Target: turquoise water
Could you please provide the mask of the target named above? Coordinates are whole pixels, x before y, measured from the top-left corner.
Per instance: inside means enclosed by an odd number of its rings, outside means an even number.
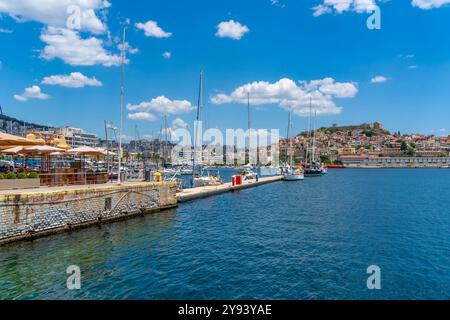
[[[114,224],[12,245],[0,248],[0,298],[5,299],[319,299],[450,299],[450,170],[349,170],[331,171],[328,176],[307,179],[303,182],[285,183],[281,182],[232,194],[228,194],[181,205],[178,209]],[[75,292],[66,290],[66,267],[77,264],[82,270],[82,290]],[[371,265],[379,265],[382,273],[382,290],[372,292],[366,288],[367,268]]]

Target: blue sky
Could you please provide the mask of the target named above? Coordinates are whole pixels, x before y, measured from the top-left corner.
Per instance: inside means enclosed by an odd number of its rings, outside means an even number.
[[[361,6],[376,0],[345,0],[350,6],[339,6],[339,1],[311,0],[205,1],[153,1],[94,0],[84,1],[80,11],[84,14],[79,28],[67,29],[67,6],[83,3],[78,0],[41,1],[21,0],[0,0],[0,102],[6,114],[28,121],[57,126],[72,125],[103,135],[104,119],[119,124],[120,56],[117,39],[120,35],[120,22],[129,19],[127,38],[130,49],[127,54],[125,99],[127,106],[124,133],[134,137],[136,125],[141,135],[157,134],[162,124],[163,114],[167,114],[170,124],[176,127],[192,125],[195,115],[193,108],[197,100],[200,68],[204,70],[207,125],[219,128],[247,128],[245,96],[250,91],[254,127],[286,130],[287,110],[294,109],[294,131],[306,129],[308,119],[304,117],[311,96],[319,114],[318,122],[320,126],[380,121],[390,130],[450,135],[450,38],[450,0],[408,0],[376,1],[381,10],[382,30],[369,30],[365,23],[370,14]],[[326,13],[319,16],[313,14],[320,4]]]

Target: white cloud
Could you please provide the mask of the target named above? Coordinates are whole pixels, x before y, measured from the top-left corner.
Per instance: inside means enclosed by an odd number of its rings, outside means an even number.
[[[138,112],[136,113],[132,113],[128,115],[128,118],[131,120],[142,120],[151,122],[156,121],[157,117],[152,114],[148,112]]]
[[[450,4],[450,0],[413,0],[412,3],[413,6],[422,9],[427,10],[435,8],[438,8],[445,5]]]
[[[129,136],[131,135],[123,134],[122,135],[118,136],[122,138],[122,141],[127,142],[129,142],[135,140],[135,137]]]
[[[270,0],[271,5],[274,6],[282,8],[285,8],[286,7],[284,3],[283,5],[279,0]]]
[[[137,23],[135,24],[136,28],[143,30],[144,30],[145,34],[148,37],[163,38],[168,38],[172,36],[172,33],[164,31],[163,29],[159,27],[157,22],[155,21],[149,21],[144,24],[145,23]]]
[[[9,34],[13,33],[13,30],[6,29],[0,28],[0,33]]]
[[[438,134],[445,135],[446,131],[447,132],[449,131],[445,128],[440,128],[442,129],[436,129],[438,130],[433,129],[429,131],[433,134]]]
[[[329,13],[335,12],[339,14],[346,12],[366,13],[372,11],[375,5],[379,2],[386,2],[390,0],[321,0],[324,2],[312,8],[314,12],[313,15],[316,17]],[[450,4],[450,0],[411,0],[411,6],[426,10],[443,7],[445,5]]]
[[[186,129],[188,128],[188,124],[183,120],[180,118],[175,119],[172,123],[172,127],[177,129],[179,128]]]
[[[14,98],[19,101],[24,102],[29,100],[30,99],[46,100],[50,98],[50,96],[41,92],[41,88],[35,85],[33,86],[25,89],[24,93],[20,95],[14,95]]]
[[[132,47],[127,41],[125,44],[125,48],[127,52],[131,54],[135,54],[139,53],[139,49],[137,48]],[[122,43],[119,43],[117,46],[118,50],[122,51]]]
[[[325,14],[333,12],[332,11],[332,9],[328,6],[322,5],[318,5],[313,8],[314,13],[312,14],[316,17],[318,17]]]
[[[400,53],[399,58],[406,59],[411,59],[415,58],[415,54],[401,54]]]
[[[42,84],[51,85],[56,85],[65,87],[70,88],[82,88],[88,86],[101,87],[103,84],[95,78],[90,78],[86,76],[79,72],[74,72],[69,75],[55,75],[43,78]]]
[[[376,0],[323,0],[323,4],[318,5],[313,8],[314,12],[314,16],[318,17],[324,14],[333,12],[334,11],[339,14],[347,11],[351,11],[359,13],[365,13],[373,9],[376,3]]]
[[[130,111],[139,111],[144,112],[157,113],[161,115],[173,115],[182,114],[190,112],[193,108],[192,104],[186,100],[171,100],[163,96],[155,98],[148,102],[141,102],[140,104],[136,105],[129,104],[126,108]]]
[[[309,82],[301,81],[297,84],[295,81],[285,78],[273,83],[262,81],[250,83],[242,86],[234,90],[230,95],[222,94],[218,94],[211,98],[211,102],[215,104],[228,104],[232,103],[247,104],[247,97],[250,92],[251,104],[255,106],[265,105],[269,104],[278,105],[288,110],[293,110],[294,113],[300,116],[307,116],[309,112],[310,98],[312,101],[312,106],[318,115],[330,115],[342,113],[342,108],[336,105],[333,98],[353,98],[358,92],[357,84],[352,82],[343,83],[337,82],[331,78],[327,78],[320,80],[314,80]]]
[[[414,70],[412,69],[417,69],[417,65],[412,65],[408,66],[408,68],[409,69]]]
[[[172,53],[170,52],[164,52],[162,56],[163,56],[163,58],[168,60],[172,58]]]
[[[172,126],[165,129],[163,128],[160,132],[160,134],[164,140],[167,133],[167,137],[171,139],[177,139],[176,130],[181,129],[185,129],[187,130],[189,126],[188,125],[185,121],[179,118],[177,118],[172,122]]]
[[[222,22],[217,26],[218,32],[217,30],[216,36],[222,38],[230,38],[236,40],[240,40],[246,33],[250,32],[250,30],[247,26],[240,24],[240,23],[233,20],[231,20],[227,22]]]
[[[68,27],[67,22],[70,16],[75,11],[68,12],[71,7],[75,7],[79,9],[80,24],[79,24],[81,31],[87,31],[96,34],[103,34],[107,29],[105,23],[97,16],[97,12],[101,14],[112,5],[106,0],[0,0],[0,13],[4,13],[9,15],[18,21],[36,21],[50,26],[64,28]]]
[[[319,90],[320,92],[324,94],[333,96],[337,98],[352,98],[358,93],[358,89],[355,83],[351,82],[341,83],[336,81],[332,78],[328,77],[320,80],[315,80],[308,82],[304,81],[300,83],[303,84],[305,89],[309,91]]]
[[[375,84],[387,82],[388,79],[386,77],[382,76],[376,76],[372,78],[371,81],[372,84]]]
[[[175,138],[176,138],[175,129],[171,128],[165,128],[167,129],[162,129],[160,132],[160,134],[163,140],[165,140],[167,134],[167,138],[171,140]]]
[[[121,64],[121,57],[110,53],[103,48],[103,41],[93,37],[85,39],[81,38],[78,32],[72,30],[52,27],[49,27],[44,29],[41,35],[41,39],[46,45],[41,53],[41,57],[46,60],[51,60],[58,58],[73,66],[85,66],[102,65],[107,67],[116,66]]]

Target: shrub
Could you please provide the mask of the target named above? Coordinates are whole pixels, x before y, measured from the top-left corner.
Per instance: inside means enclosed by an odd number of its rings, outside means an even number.
[[[13,172],[9,172],[7,175],[7,179],[9,180],[13,180],[17,179],[17,175],[14,173]]]
[[[17,175],[17,179],[27,179],[27,174],[22,172]]]
[[[36,172],[31,172],[28,174],[28,178],[31,179],[37,179],[38,177],[38,173]]]
[[[1,173],[0,174],[0,180],[2,180],[6,179],[6,178],[5,174]]]

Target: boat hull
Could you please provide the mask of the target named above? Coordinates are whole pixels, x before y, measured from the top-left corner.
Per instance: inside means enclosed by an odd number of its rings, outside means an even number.
[[[304,175],[299,175],[291,174],[287,174],[289,175],[285,175],[283,178],[284,181],[300,181],[304,180]]]
[[[305,170],[305,177],[317,177],[325,175],[328,172],[324,172],[323,170]]]
[[[193,181],[193,187],[195,188],[209,186],[216,186],[221,184],[219,181],[212,177],[203,177],[199,178],[195,178]]]

